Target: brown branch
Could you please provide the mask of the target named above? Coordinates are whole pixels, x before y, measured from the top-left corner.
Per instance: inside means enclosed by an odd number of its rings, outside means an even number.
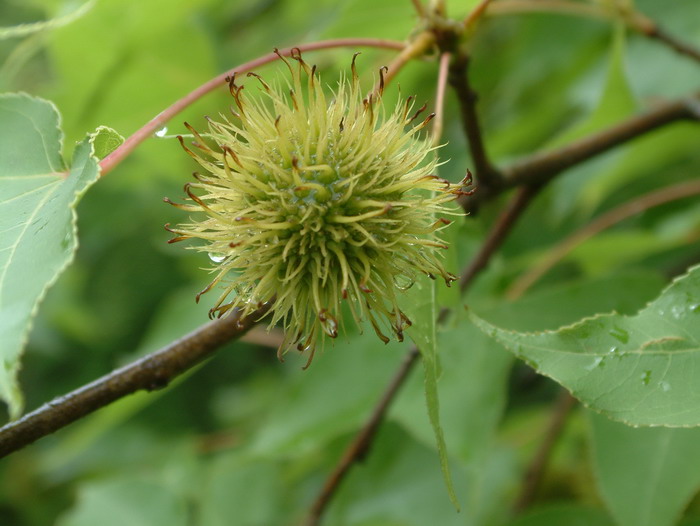
[[[387,410],[418,360],[420,353],[417,347],[413,346],[406,354],[403,361],[378,402],[369,418],[349,445],[314,501],[304,526],[318,526],[325,510],[352,466],[364,459],[368,451]],[[484,268],[491,257],[501,245],[508,233],[525,210],[538,190],[523,187],[518,193],[496,222],[478,253],[462,274],[460,289],[463,293],[469,286],[476,275]],[[442,323],[449,313],[449,309],[443,307],[438,317],[438,323]]]
[[[306,526],[317,526],[320,522],[322,516],[336,491],[354,463],[362,461],[365,457],[388,408],[416,363],[420,355],[418,348],[414,346],[406,354],[400,366],[373,411],[371,415],[344,453],[318,495],[313,504],[306,522]]]
[[[666,45],[673,50],[700,63],[700,49],[687,42],[683,41],[661,29],[656,22],[639,12],[626,9],[610,9],[603,6],[588,3],[557,0],[502,0],[490,4],[485,12],[487,16],[509,15],[539,12],[544,13],[586,17],[601,20],[621,20],[631,29],[642,35]]]
[[[557,150],[534,155],[504,170],[508,186],[515,186],[523,184],[541,183],[547,181],[556,175],[569,168],[628,141],[672,122],[685,119],[698,119],[698,115],[694,111],[688,100],[679,100],[660,104],[652,110],[624,121],[608,129],[577,141]],[[700,99],[700,93],[696,93],[691,99]]]
[[[15,421],[9,423],[0,429],[0,458],[20,449],[125,396],[141,390],[154,390],[163,388],[176,377],[212,355],[219,347],[243,334],[267,312],[269,303],[250,315],[243,319],[237,310],[225,318],[213,321],[165,347],[92,382],[72,392],[57,398]]]
[[[259,325],[253,327],[245,334],[240,337],[239,341],[267,347],[277,350],[284,345],[284,330],[276,328],[271,330]]]
[[[470,84],[468,72],[469,57],[460,52],[455,54],[449,70],[449,81],[456,93],[459,103],[463,129],[466,136],[474,165],[474,171],[479,188],[488,192],[502,186],[502,176],[489,160],[483,140],[476,105],[478,96]]]
[[[512,301],[518,298],[548,271],[577,246],[601,232],[617,223],[651,208],[673,201],[700,194],[700,181],[694,180],[685,182],[655,190],[621,205],[600,216],[565,239],[552,249],[542,261],[535,265],[514,282],[506,295],[508,299]]]
[[[656,40],[666,45],[678,53],[686,56],[700,63],[700,49],[687,42],[681,40],[665,31],[653,20],[637,12],[632,15],[628,21],[628,25],[649,38]]]
[[[544,184],[567,169],[590,159],[613,148],[673,122],[685,120],[700,120],[700,92],[683,99],[662,103],[642,114],[630,118],[608,129],[596,133],[555,150],[534,154],[501,170],[504,177],[500,186],[482,188],[472,196],[463,196],[459,202],[466,211],[473,211],[480,204],[493,198],[508,188],[524,185]]]
[[[518,190],[514,198],[513,198],[497,220],[482,245],[480,250],[462,274],[460,278],[460,289],[463,293],[470,286],[474,279],[487,265],[491,257],[501,245],[516,222],[530,203],[533,198],[539,191],[540,187],[536,187],[524,186]]]
[[[566,390],[562,389],[554,405],[551,418],[542,442],[525,473],[522,489],[513,507],[515,513],[521,512],[532,503],[543,476],[552,452],[563,429],[567,418],[576,403],[576,399]]]

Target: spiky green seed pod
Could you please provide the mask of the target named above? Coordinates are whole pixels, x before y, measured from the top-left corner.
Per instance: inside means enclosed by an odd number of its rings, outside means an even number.
[[[280,352],[295,344],[300,351],[310,350],[310,361],[319,336],[337,337],[342,304],[345,300],[356,323],[368,318],[380,339],[388,341],[379,324],[385,318],[400,341],[409,321],[399,308],[396,293],[421,274],[443,277],[448,284],[456,278],[443,269],[435,250],[447,248],[435,233],[450,222],[434,215],[449,212],[444,205],[462,192],[433,174],[437,164],[430,144],[417,136],[432,116],[413,126],[421,110],[412,115],[413,98],[400,102],[390,114],[382,108],[383,70],[379,90],[363,98],[353,57],[351,80],[341,79],[332,97],[327,97],[317,73],[295,52],[296,67],[281,56],[292,73],[287,91],[253,74],[262,86],[262,96],[248,97],[232,77],[229,86],[235,102],[234,120],[209,121],[209,144],[190,126],[198,153],[182,146],[207,172],[194,174],[197,181],[184,186],[191,204],[175,205],[184,210],[204,213],[205,218],[168,229],[177,235],[171,242],[195,237],[206,242],[196,249],[210,253],[216,276],[200,295],[221,284],[224,289],[209,314],[219,316],[236,307],[252,313],[261,302],[272,301],[270,326],[282,321],[287,336]]]

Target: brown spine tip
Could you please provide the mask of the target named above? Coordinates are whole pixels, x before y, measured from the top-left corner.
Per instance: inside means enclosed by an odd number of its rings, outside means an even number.
[[[362,292],[369,293],[373,293],[374,291],[367,286],[364,282],[365,281],[361,281],[358,285],[358,287]]]
[[[384,78],[385,72],[387,75],[389,70],[387,66],[382,66],[379,70],[380,80],[379,87],[379,91],[378,91],[380,98],[382,94],[383,94],[385,86],[385,76]]]
[[[246,77],[253,77],[257,79],[268,93],[271,91],[269,86],[260,75],[254,72],[248,72]]]
[[[409,124],[415,120],[422,112],[426,110],[427,106],[427,102],[421,106],[407,122],[406,124]]]
[[[225,80],[228,84],[230,93],[235,97],[237,92],[237,85],[235,84],[236,76],[236,72],[235,72],[231,75],[226,77]]]
[[[357,73],[356,65],[356,61],[357,57],[361,54],[361,52],[357,52],[353,54],[353,55],[351,63],[351,67],[352,77],[353,83],[356,83],[358,81],[359,77]]]
[[[236,153],[227,145],[224,145],[220,148],[222,148],[223,154],[223,159],[225,163],[228,155],[229,156],[233,159],[233,160],[240,168],[244,168],[244,167],[241,162]]]

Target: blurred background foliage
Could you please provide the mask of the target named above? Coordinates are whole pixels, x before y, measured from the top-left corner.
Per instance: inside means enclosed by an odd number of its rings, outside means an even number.
[[[281,365],[269,347],[237,341],[163,392],[133,395],[0,462],[0,524],[30,526],[284,525],[298,523],[346,445],[370,412],[407,348],[395,342],[385,346],[371,335],[349,335],[317,357],[308,372],[294,355]],[[632,429],[576,409],[567,423],[533,507],[514,519],[510,513],[526,467],[542,437],[557,389],[472,327],[459,315],[440,331],[442,419],[462,512],[457,514],[448,501],[427,417],[420,374],[415,373],[401,392],[366,461],[354,468],[329,509],[325,524],[361,526],[490,525],[532,526],[577,525],[659,526],[700,522],[700,502],[693,502],[700,480],[661,476],[647,463],[660,458],[681,470],[700,454],[697,430]],[[367,36],[404,40],[418,22],[409,0],[196,0],[98,0],[76,21],[26,36],[0,40],[0,90],[27,92],[54,101],[63,115],[66,157],[85,134],[104,124],[127,136],[175,100],[218,73],[276,48],[326,38]],[[193,295],[208,282],[201,255],[168,245],[163,223],[182,221],[181,213],[162,203],[163,195],[178,199],[193,167],[173,138],[153,138],[89,191],[79,205],[80,246],[75,262],[48,293],[33,328],[20,379],[30,409],[188,332],[206,321],[207,304],[195,305]],[[515,330],[551,329],[598,312],[633,313],[656,295],[669,280],[700,259],[700,201],[691,198],[655,208],[619,224],[577,248],[519,300],[507,301],[504,294],[515,279],[561,240],[607,210],[648,191],[700,174],[700,127],[681,122],[653,132],[567,172],[541,194],[464,300],[486,319]],[[472,80],[478,93],[487,147],[498,164],[597,131],[662,99],[686,95],[700,85],[698,64],[608,22],[545,13],[486,19],[473,42]],[[685,40],[700,44],[697,0],[639,0],[636,7]],[[63,17],[81,7],[78,0],[6,0],[0,4],[0,26]],[[500,198],[453,229],[454,272],[469,260],[505,201]],[[447,99],[443,176],[458,181],[471,164],[452,94]],[[403,93],[433,101],[437,64],[429,59],[410,64],[397,79]],[[184,132],[183,119],[202,129],[205,115],[225,111],[231,102],[224,88],[198,102],[168,126],[167,136]],[[328,83],[348,66],[353,49],[309,53]],[[392,53],[364,49],[359,62],[367,86]],[[463,17],[476,1],[447,2],[450,16]],[[650,506],[639,512],[641,493]],[[260,70],[274,76],[275,65]],[[636,450],[622,455],[631,442]]]

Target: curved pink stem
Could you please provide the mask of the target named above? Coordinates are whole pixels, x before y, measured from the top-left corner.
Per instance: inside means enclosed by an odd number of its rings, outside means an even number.
[[[225,83],[225,79],[235,73],[240,73],[249,71],[278,59],[277,53],[270,53],[229,70],[215,77],[197,88],[161,112],[133,134],[119,147],[100,162],[101,175],[104,175],[113,169],[123,160],[142,142],[158,130],[162,128],[165,123],[197,100]],[[405,47],[404,43],[390,40],[367,38],[345,38],[319,41],[281,49],[279,53],[285,56],[290,56],[293,49],[298,49],[303,52],[341,47],[371,47],[401,50]]]

